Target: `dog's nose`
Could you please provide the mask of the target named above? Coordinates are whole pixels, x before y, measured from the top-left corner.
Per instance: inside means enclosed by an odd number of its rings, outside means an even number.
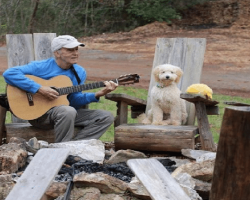
[[[171,77],[167,75],[166,78],[167,79],[169,79]]]

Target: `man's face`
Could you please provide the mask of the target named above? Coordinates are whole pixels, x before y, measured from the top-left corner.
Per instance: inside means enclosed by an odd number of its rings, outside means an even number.
[[[72,66],[70,65],[74,64],[78,62],[78,47],[74,47],[76,48],[61,48],[58,53],[59,53],[59,55],[58,59],[63,62],[64,62],[64,64]]]

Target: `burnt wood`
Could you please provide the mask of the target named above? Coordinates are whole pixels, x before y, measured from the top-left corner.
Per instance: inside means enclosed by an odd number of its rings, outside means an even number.
[[[235,199],[242,200],[249,199],[250,195],[249,184],[250,186],[250,172],[249,174],[250,166],[250,122],[250,106],[246,107],[230,107],[226,108],[224,113],[218,146],[213,176],[211,192],[210,193],[210,200],[220,200],[218,199],[235,200]]]
[[[149,151],[162,151],[179,152],[183,149],[188,148],[194,149],[195,144],[194,139],[198,132],[198,128],[194,126],[160,126],[137,124],[124,124],[115,128],[115,150],[125,149],[129,149]]]

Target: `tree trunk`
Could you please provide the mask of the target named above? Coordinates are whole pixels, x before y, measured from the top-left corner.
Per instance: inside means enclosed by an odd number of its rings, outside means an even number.
[[[40,0],[35,0],[35,4],[34,9],[32,15],[30,19],[29,27],[28,28],[28,32],[32,34],[33,32],[33,30],[34,26],[33,28],[34,24],[35,18],[39,3]]]
[[[217,154],[214,171],[211,191],[210,196],[210,200],[247,200],[250,196],[250,192],[249,188],[250,184],[250,172],[249,174],[250,166],[250,111],[250,107],[231,107],[225,109],[225,113],[223,119],[219,142],[218,145]]]

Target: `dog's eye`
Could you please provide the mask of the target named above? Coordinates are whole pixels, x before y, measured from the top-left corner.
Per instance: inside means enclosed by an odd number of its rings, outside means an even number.
[[[171,71],[172,74],[175,72]]]
[[[163,74],[166,72],[164,71],[160,72]]]

